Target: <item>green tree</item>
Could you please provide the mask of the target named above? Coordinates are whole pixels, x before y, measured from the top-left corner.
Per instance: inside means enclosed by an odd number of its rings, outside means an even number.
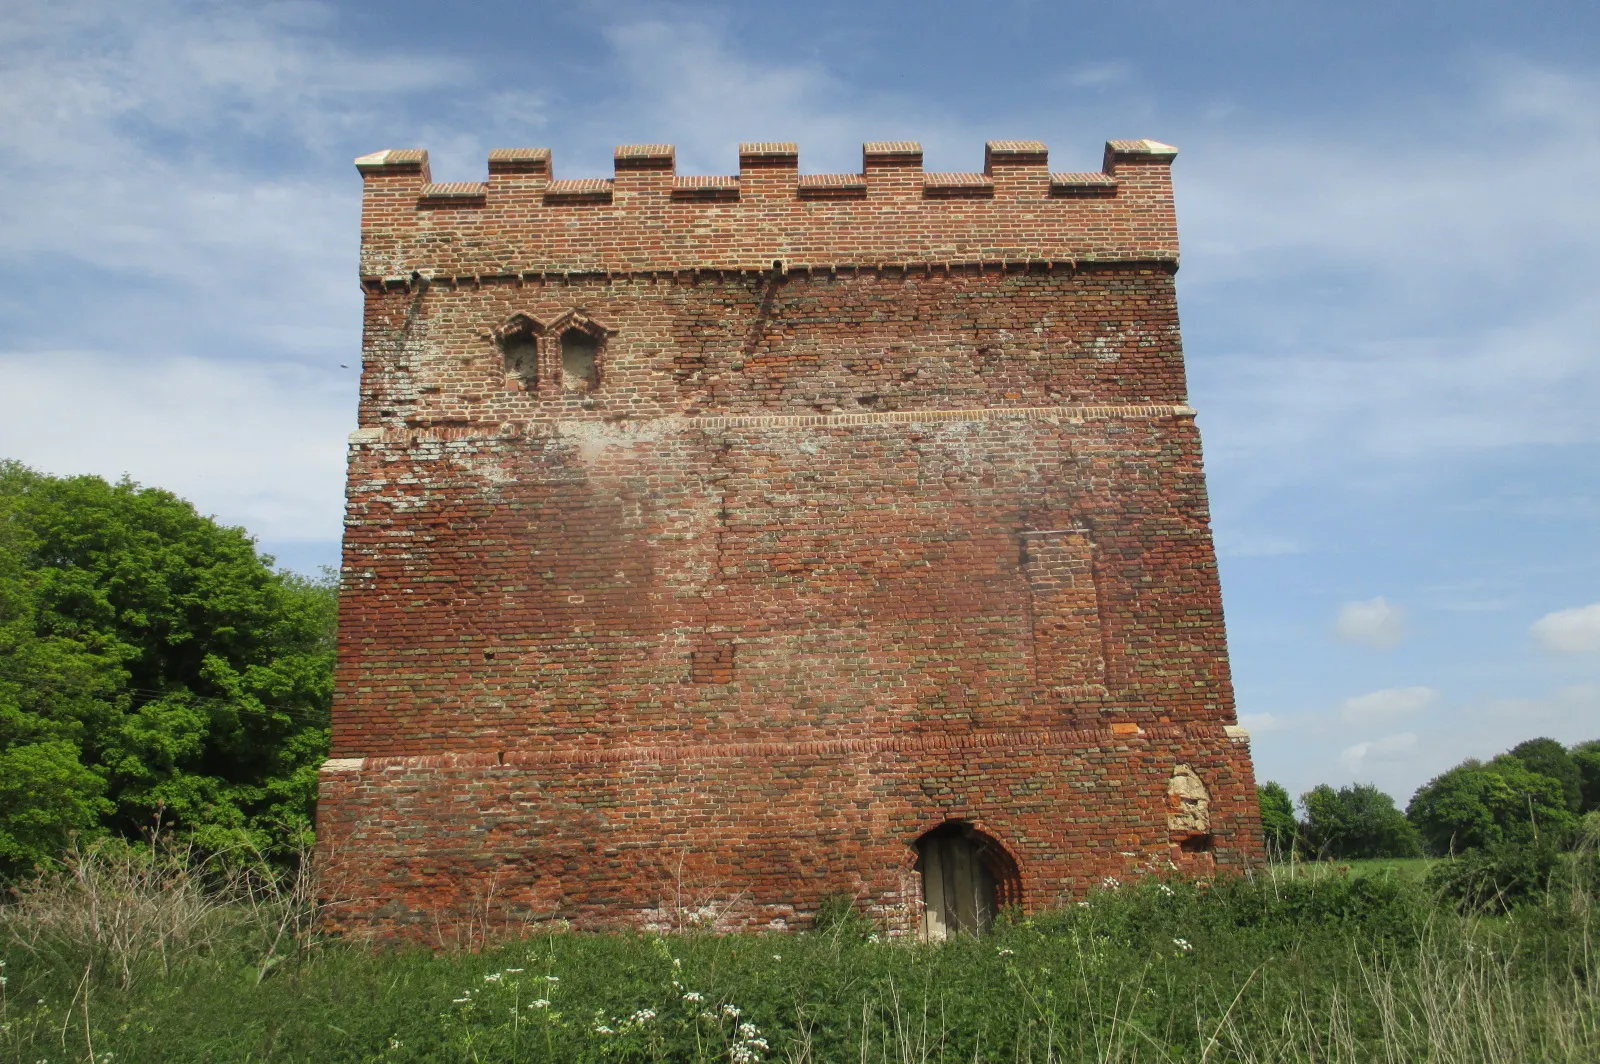
[[[1570,812],[1577,813],[1582,810],[1582,773],[1578,764],[1564,746],[1555,740],[1548,738],[1537,738],[1520,743],[1505,756],[1514,757],[1530,770],[1557,780],[1561,784]]]
[[[277,573],[242,529],[221,526],[169,492],[91,477],[50,478],[12,462],[0,462],[0,798],[0,872],[14,873],[58,851],[68,832],[102,829],[135,835],[156,817],[218,848],[244,838],[265,849],[290,847],[309,830],[316,768],[325,753],[336,606],[334,583]]]
[[[1277,782],[1270,781],[1258,787],[1258,799],[1264,838],[1270,855],[1276,859],[1281,858],[1290,853],[1295,844],[1298,833],[1298,825],[1295,816],[1292,802],[1285,788]]]
[[[1361,784],[1335,789],[1325,783],[1302,795],[1300,800],[1308,815],[1304,835],[1308,846],[1315,855],[1341,859],[1419,856],[1422,852],[1421,841],[1414,827],[1396,807],[1393,799],[1372,785]]]
[[[1470,759],[1429,782],[1416,793],[1407,810],[1407,818],[1417,827],[1429,849],[1439,855],[1545,837],[1564,838],[1577,824],[1560,780],[1529,770],[1519,758],[1503,756],[1487,764]]]
[[[1583,812],[1589,812],[1600,808],[1600,739],[1579,744],[1571,748],[1571,756],[1580,773],[1580,786]]]

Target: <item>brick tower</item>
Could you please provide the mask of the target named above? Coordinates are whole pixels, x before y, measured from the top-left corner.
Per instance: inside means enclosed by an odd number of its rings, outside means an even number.
[[[1142,140],[1109,142],[1101,173],[1052,173],[1040,142],[990,142],[983,173],[926,173],[916,142],[868,143],[861,174],[801,175],[792,143],[743,144],[737,177],[678,177],[670,145],[618,147],[613,179],[554,180],[547,149],[493,151],[486,183],[431,184],[426,152],[397,149],[364,156],[361,277],[367,300],[359,428],[351,438],[332,758],[321,773],[318,834],[341,928],[421,937],[468,920],[566,920],[590,926],[806,927],[827,895],[847,894],[894,932],[935,937],[982,926],[1000,906],[1059,907],[1102,880],[1159,869],[1241,869],[1262,855],[1248,738],[1236,725],[1198,435],[1187,399],[1174,289],[1178,250],[1170,177],[1175,148]]]

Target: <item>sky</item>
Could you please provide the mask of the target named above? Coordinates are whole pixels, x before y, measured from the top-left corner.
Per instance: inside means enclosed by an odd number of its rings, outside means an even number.
[[[681,173],[735,173],[740,140],[797,140],[804,172],[858,170],[863,140],[920,139],[929,170],[980,170],[986,139],[1044,139],[1055,170],[1098,170],[1104,140],[1149,138],[1173,144],[1183,262],[1178,281],[1191,391],[1203,435],[1239,713],[1252,734],[1258,775],[1299,793],[1318,783],[1374,782],[1404,804],[1418,785],[1467,756],[1490,757],[1525,738],[1600,739],[1600,46],[1600,7],[1590,0],[1540,3],[1067,0],[757,3],[238,3],[9,0],[0,28],[0,454],[52,473],[90,472],[168,488],[254,535],[283,565],[306,571],[338,562],[345,436],[354,427],[360,332],[357,250],[360,183],[351,159],[382,148],[429,148],[435,181],[483,180],[490,147],[550,146],[556,177],[608,176],[615,144],[675,142]]]

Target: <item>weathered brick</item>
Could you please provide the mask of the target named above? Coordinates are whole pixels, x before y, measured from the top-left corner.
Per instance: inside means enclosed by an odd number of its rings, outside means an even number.
[[[914,842],[948,820],[968,821],[1005,847],[1025,909],[1064,904],[1102,878],[1168,867],[1244,867],[1262,855],[1249,753],[1235,720],[1198,436],[1187,400],[1173,282],[1178,256],[1166,146],[1112,141],[1103,175],[1051,174],[1036,142],[992,142],[985,175],[923,176],[915,144],[867,145],[862,175],[800,176],[792,144],[745,145],[737,179],[677,179],[668,146],[618,148],[615,181],[552,182],[548,151],[496,151],[486,185],[430,185],[425,152],[365,156],[361,279],[367,295],[360,427],[351,440],[333,752],[322,778],[318,831],[337,927],[421,937],[492,914],[603,925],[670,922],[672,911],[721,900],[723,926],[797,926],[831,893],[855,893],[896,931],[914,930],[922,902]],[[1186,770],[1209,792],[1209,832],[1188,830],[1172,780]]]

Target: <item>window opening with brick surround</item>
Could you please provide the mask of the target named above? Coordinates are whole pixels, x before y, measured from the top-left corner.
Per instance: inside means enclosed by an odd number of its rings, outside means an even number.
[[[507,374],[516,378],[527,388],[531,389],[536,386],[538,378],[538,341],[531,335],[522,335],[514,338],[503,346]]]
[[[599,338],[580,328],[567,328],[561,335],[562,379],[564,388],[575,391],[588,392],[596,390],[599,384],[600,353],[601,343]]]
[[[542,330],[539,322],[525,314],[518,313],[511,318],[496,334],[509,384],[513,379],[527,390],[535,390],[539,379],[539,336]]]
[[[965,822],[951,821],[925,834],[917,842],[918,858],[916,868],[921,877],[924,906],[922,937],[928,941],[943,941],[960,933],[981,934],[989,928],[1000,908],[1021,903],[1020,879],[1015,862],[997,841]]]

